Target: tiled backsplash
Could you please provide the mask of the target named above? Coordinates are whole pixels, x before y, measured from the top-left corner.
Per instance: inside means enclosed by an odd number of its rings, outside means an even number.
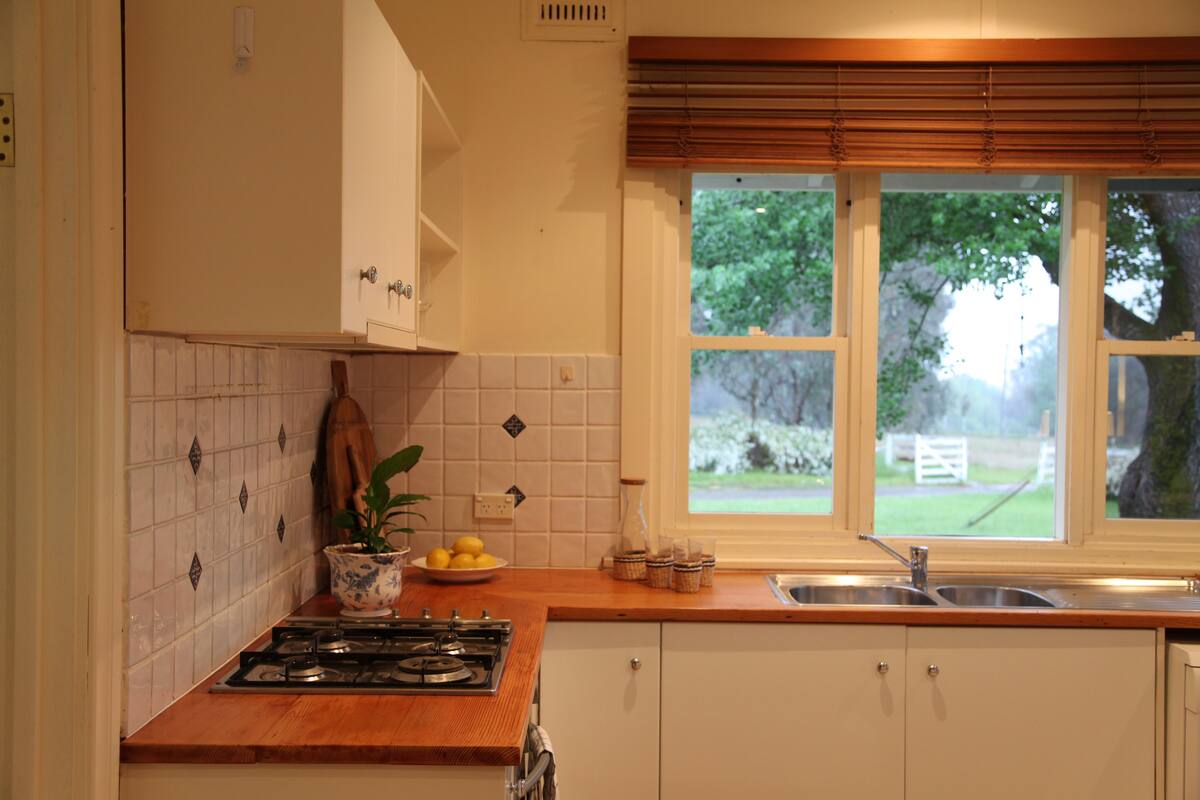
[[[355,355],[351,362],[352,392],[371,421],[380,458],[410,443],[425,446],[423,459],[395,489],[428,495],[432,501],[418,505],[428,521],[415,520],[411,542],[414,558],[465,533],[479,532],[490,552],[520,566],[592,567],[614,547],[619,519],[619,358],[615,356],[458,354],[454,355]],[[512,492],[518,501],[513,522],[482,521],[473,519],[474,492]]]
[[[619,360],[616,356],[382,354],[349,356],[322,352],[195,344],[172,338],[131,335],[128,344],[128,554],[125,734],[137,730],[277,620],[327,584],[328,568],[320,549],[332,538],[323,481],[316,460],[322,418],[331,398],[330,360],[350,360],[352,392],[371,421],[380,458],[408,444],[424,445],[424,459],[393,487],[430,496],[411,542],[415,556],[466,533],[480,533],[490,552],[519,566],[593,566],[615,546],[619,512]],[[518,501],[513,522],[477,521],[472,514],[474,492],[512,492]]]
[[[330,535],[326,500],[316,465],[316,445],[323,415],[331,398],[329,362],[346,356],[307,351],[289,351],[188,343],[173,338],[132,335],[128,341],[127,545],[128,559],[124,733],[135,731],[274,622],[324,586],[328,572],[321,550]]]

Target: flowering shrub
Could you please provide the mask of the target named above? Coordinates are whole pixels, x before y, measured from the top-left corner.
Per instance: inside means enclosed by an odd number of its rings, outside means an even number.
[[[696,471],[731,474],[755,469],[790,474],[827,475],[831,473],[833,456],[832,432],[800,426],[784,425],[761,421],[752,425],[748,417],[738,414],[722,414],[711,418],[693,417],[691,421],[689,455],[689,469]]]

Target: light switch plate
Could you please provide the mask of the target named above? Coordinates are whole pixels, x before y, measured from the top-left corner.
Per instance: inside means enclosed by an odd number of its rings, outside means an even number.
[[[478,519],[501,520],[510,520],[514,518],[515,500],[514,496],[506,493],[494,494],[476,493],[474,497],[474,517]]]

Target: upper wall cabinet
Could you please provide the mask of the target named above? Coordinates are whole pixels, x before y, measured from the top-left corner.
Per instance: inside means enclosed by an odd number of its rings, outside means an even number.
[[[131,330],[171,332],[205,338],[350,347],[415,348],[417,343],[417,280],[418,228],[422,154],[418,151],[423,84],[373,0],[211,0],[125,0],[127,323]]]
[[[462,255],[460,244],[463,231],[462,210],[462,161],[460,141],[423,73],[419,81],[419,159],[418,292],[419,344],[422,349],[457,351],[461,337]]]

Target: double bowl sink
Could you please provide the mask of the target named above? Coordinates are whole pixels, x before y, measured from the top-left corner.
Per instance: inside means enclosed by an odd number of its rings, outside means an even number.
[[[935,608],[1050,609],[1134,610],[1200,613],[1200,582],[1194,579],[1005,576],[965,575],[930,576],[925,591],[915,588],[906,574],[776,574],[767,576],[768,585],[780,601],[787,605],[810,606]]]
[[[774,592],[785,603],[801,605],[969,607],[1010,608],[1055,608],[1061,606],[1043,595],[1030,589],[1005,585],[951,583],[930,585],[926,591],[915,588],[900,578],[885,576],[863,576],[771,575],[768,580]]]

